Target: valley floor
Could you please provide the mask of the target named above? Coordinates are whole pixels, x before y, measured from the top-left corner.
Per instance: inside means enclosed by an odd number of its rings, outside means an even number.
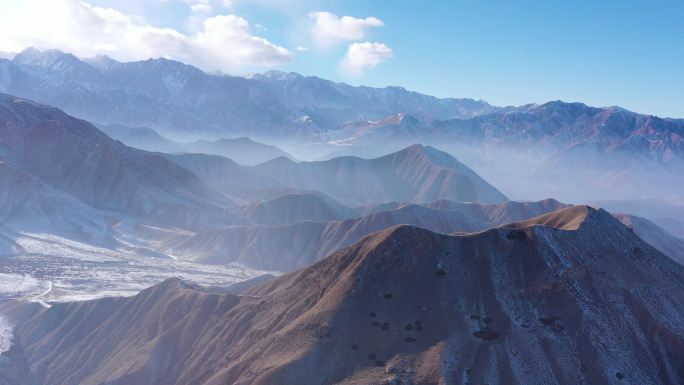
[[[20,249],[13,255],[0,257],[0,301],[23,298],[46,305],[53,302],[63,302],[92,299],[108,296],[129,296],[137,294],[141,290],[171,277],[178,277],[191,282],[204,285],[227,285],[254,277],[264,273],[259,271],[239,266],[225,266],[205,265],[173,259],[145,256],[126,250],[116,250],[96,247],[45,234],[24,234],[22,238],[15,239],[15,245]]]

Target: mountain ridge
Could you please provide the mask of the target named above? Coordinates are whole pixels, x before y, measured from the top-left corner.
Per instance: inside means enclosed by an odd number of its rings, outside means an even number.
[[[440,99],[393,87],[382,89],[354,87],[317,78],[297,78],[313,84],[283,84],[285,91],[271,82],[254,78],[209,75],[192,66],[165,59],[153,59],[127,63],[105,60],[106,65],[99,65],[97,60],[74,61],[73,66],[52,68],[41,56],[54,57],[59,51],[42,52],[31,49],[17,55],[12,61],[1,59],[0,66],[9,77],[0,79],[0,91],[15,94],[55,105],[79,117],[105,124],[121,124],[131,126],[146,126],[174,134],[230,132],[255,137],[273,135],[258,131],[266,127],[286,134],[315,132],[334,124],[368,115],[379,117],[398,112],[397,105],[427,116],[468,116],[495,108],[485,103],[467,99]],[[125,93],[134,88],[139,88],[138,93],[129,93],[130,100],[136,100],[137,106],[127,106],[114,91],[118,89]],[[88,67],[88,75],[81,78],[70,76],[75,67]],[[39,81],[53,83],[49,91],[36,87]],[[96,105],[109,105],[118,115],[98,109]],[[203,104],[202,114],[193,113],[192,109],[197,109],[196,103]],[[152,112],[168,114],[169,118],[154,116]],[[336,100],[337,108],[328,106],[332,100]],[[14,83],[25,78],[30,79],[22,84]],[[287,92],[290,96],[284,99],[281,92]],[[364,99],[368,103],[359,103],[357,99]],[[65,57],[74,55],[60,53]],[[320,95],[317,90],[326,90]],[[49,72],[40,73],[41,68]],[[86,94],[89,100],[82,99]]]
[[[684,376],[676,364],[683,356],[681,291],[684,287],[684,268],[660,254],[604,211],[582,207],[555,214],[584,218],[576,230],[562,230],[530,223],[459,236],[442,235],[411,226],[398,226],[373,234],[307,268],[254,285],[241,295],[201,293],[177,280],[169,280],[132,298],[100,300],[55,306],[38,313],[17,329],[18,348],[22,349],[37,384],[151,383],[155,380],[168,384],[306,384],[411,383],[425,385],[443,381],[485,383],[568,383],[578,379],[590,385],[614,382],[616,378],[647,384],[678,384]],[[44,328],[46,321],[58,324],[53,330]],[[108,349],[95,349],[94,341]],[[620,269],[607,269],[619,263]],[[547,223],[563,222],[552,218]]]

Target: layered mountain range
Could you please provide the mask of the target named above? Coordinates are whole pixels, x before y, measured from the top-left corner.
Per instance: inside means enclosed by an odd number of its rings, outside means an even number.
[[[511,107],[494,107],[484,102],[467,99],[440,99],[394,87],[381,88],[357,87],[292,73],[272,72],[241,77],[207,74],[194,67],[164,59],[121,63],[105,57],[81,59],[67,53],[28,49],[9,60],[0,58],[0,91],[54,105],[78,117],[102,124],[110,134],[131,145],[159,151],[199,151],[231,157],[239,163],[255,164],[277,154],[279,150],[247,143],[261,156],[251,157],[220,140],[245,136],[281,146],[298,159],[313,160],[348,155],[376,157],[419,143],[436,147],[454,154],[516,199],[541,199],[550,196],[566,201],[583,202],[608,199],[631,200],[655,199],[684,205],[680,193],[684,186],[678,170],[684,167],[684,120],[642,115],[616,107],[597,108],[578,103],[552,102]],[[163,138],[156,138],[148,130],[154,130],[176,141],[197,142],[182,149]]]
[[[252,193],[271,190],[294,189],[326,192],[343,200],[360,204],[388,200],[423,202],[440,198],[489,202],[504,201],[506,197],[453,157],[429,148],[414,146],[392,155],[374,160],[343,158],[323,162],[299,163],[283,156],[258,166],[246,167],[222,156],[201,154],[171,155],[136,150],[112,139],[87,122],[72,117],[56,109],[8,95],[0,95],[0,160],[16,171],[29,174],[38,180],[66,193],[95,208],[144,218],[158,222],[190,229],[234,223],[229,208],[236,205],[231,196],[243,201],[259,199]],[[336,175],[331,178],[323,177],[332,172]],[[5,188],[19,188],[7,183]]]
[[[507,223],[522,220],[566,208],[571,206],[552,199],[536,202],[508,202],[487,205],[472,203],[464,203],[442,200],[420,205],[394,202],[356,208],[356,216],[332,203],[324,209],[322,202],[303,211],[284,213],[283,206],[292,207],[287,201],[307,198],[302,194],[291,194],[259,204],[261,211],[268,207],[273,214],[265,219],[259,215],[252,217],[252,225],[224,227],[198,233],[188,237],[178,237],[166,243],[165,253],[202,263],[219,264],[237,263],[261,270],[289,271],[310,265],[337,250],[350,245],[369,234],[390,227],[403,224],[416,226],[444,234],[481,231]],[[646,219],[625,214],[615,214],[616,218],[661,252],[684,265],[684,239],[676,237]],[[237,209],[244,214],[253,212],[254,204]]]
[[[345,157],[315,162],[297,162],[283,156],[255,166],[244,166],[219,155],[152,153],[131,148],[109,138],[87,122],[73,118],[56,109],[4,94],[1,105],[3,137],[0,142],[4,174],[2,210],[10,218],[3,248],[10,254],[18,250],[12,231],[44,231],[115,248],[130,242],[121,238],[140,238],[161,254],[202,263],[223,264],[239,263],[257,269],[287,271],[306,266],[376,231],[399,224],[411,224],[442,233],[478,231],[560,209],[568,206],[553,200],[525,203],[511,202],[500,192],[452,156],[428,146],[413,145],[392,154],[373,159]],[[643,218],[621,215],[621,219],[661,251],[678,260],[683,260],[683,241]],[[121,222],[178,228],[184,231],[150,231],[144,226],[129,226],[133,233],[119,234]]]
[[[317,78],[276,71],[242,77],[207,74],[191,66],[161,58],[124,64],[105,57],[81,59],[67,53],[28,49],[0,63],[0,97],[0,385],[79,384],[495,384],[680,384],[684,382],[684,241],[679,213],[684,189],[684,121],[636,114],[616,107],[600,108],[561,102],[501,108],[470,99],[440,99],[394,87],[354,87]],[[612,213],[577,203],[595,201]]]
[[[58,305],[34,313],[16,329],[16,343],[7,356],[18,364],[13,368],[36,384],[350,384],[521,383],[552,384],[567,383],[604,384],[609,383],[678,384],[684,381],[682,366],[684,310],[684,268],[653,249],[605,211],[578,206],[474,234],[444,235],[409,226],[394,227],[371,235],[308,268],[263,282],[236,294],[217,294],[173,279],[130,298],[116,298]]]

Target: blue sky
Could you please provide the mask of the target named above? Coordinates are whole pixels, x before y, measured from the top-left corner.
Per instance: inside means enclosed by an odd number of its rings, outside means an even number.
[[[128,23],[156,27],[165,38],[143,38],[143,42],[160,41],[156,46],[149,43],[138,50],[138,32],[112,37],[79,28],[78,36],[66,22],[54,28],[67,30],[48,40],[34,31],[13,39],[0,38],[0,51],[15,51],[23,45],[53,46],[85,56],[104,52],[123,60],[139,59],[145,56],[166,56],[195,64],[209,71],[219,71],[236,74],[273,69],[293,71],[357,85],[383,86],[394,85],[441,97],[468,97],[485,100],[496,105],[515,105],[552,100],[579,101],[598,106],[618,105],[642,113],[684,118],[684,1],[431,1],[190,0],[93,0],[88,3],[101,17],[123,29],[121,17],[96,10],[111,9],[131,18]],[[217,17],[212,36],[203,21],[222,15],[233,15],[231,19]],[[25,15],[18,11],[11,17],[15,20],[36,17],[35,12]],[[70,0],[43,0],[71,7]],[[51,14],[69,15],[69,11],[52,10]],[[92,36],[92,41],[77,41],[82,35]],[[334,24],[349,15],[348,24]],[[106,29],[104,25],[93,22],[92,28]],[[90,18],[79,25],[91,23]]]

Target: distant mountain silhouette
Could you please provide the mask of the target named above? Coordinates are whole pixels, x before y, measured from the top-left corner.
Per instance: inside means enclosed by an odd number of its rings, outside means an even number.
[[[388,201],[427,202],[442,199],[488,203],[500,202],[508,200],[502,193],[485,181],[469,168],[450,155],[430,147],[419,145],[413,145],[399,151],[376,159],[365,159],[354,157],[342,157],[320,162],[295,162],[281,157],[253,167],[253,172],[272,178],[287,186],[321,191],[345,203],[356,204],[363,204]]]
[[[341,122],[370,118],[378,118],[403,111],[431,118],[468,117],[497,109],[484,102],[467,99],[440,99],[395,87],[378,88],[355,87],[318,78],[273,72],[248,78],[212,75],[207,74],[194,67],[166,59],[156,59],[127,63],[121,63],[105,57],[81,60],[72,55],[55,50],[41,51],[30,48],[20,53],[12,60],[0,59],[0,72],[8,75],[0,78],[0,91],[17,95],[53,105],[81,118],[105,124],[120,124],[133,127],[145,126],[171,133],[202,133],[239,134],[253,137],[276,136],[316,132]]]

